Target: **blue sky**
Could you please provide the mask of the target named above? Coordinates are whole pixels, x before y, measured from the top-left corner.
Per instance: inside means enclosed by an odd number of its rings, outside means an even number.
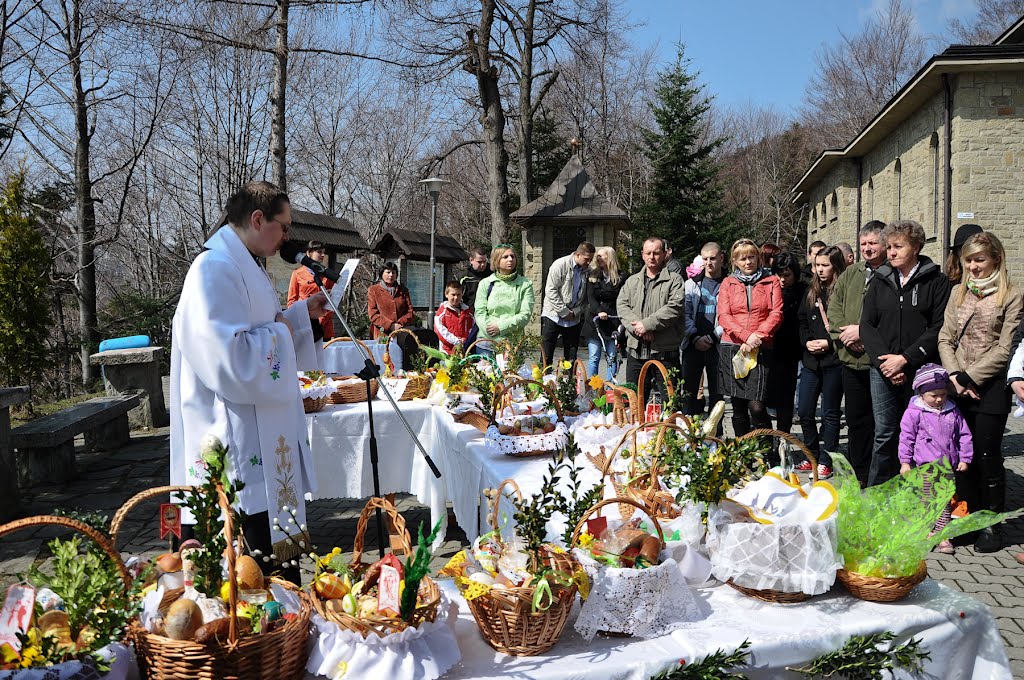
[[[626,0],[633,21],[643,21],[647,24],[634,32],[634,41],[643,47],[658,42],[661,61],[666,64],[675,56],[675,42],[682,40],[702,80],[716,96],[720,106],[731,107],[748,101],[760,105],[772,105],[783,111],[794,111],[800,104],[804,87],[814,67],[814,53],[824,43],[836,43],[840,32],[853,33],[876,9],[887,5],[886,0]],[[907,0],[922,32],[932,36],[940,34],[950,17],[969,18],[975,14],[974,0]]]

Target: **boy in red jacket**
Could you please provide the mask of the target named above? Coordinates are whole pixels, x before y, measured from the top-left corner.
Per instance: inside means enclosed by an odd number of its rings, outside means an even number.
[[[464,346],[474,324],[474,316],[468,306],[462,303],[463,286],[457,280],[452,280],[446,283],[444,294],[446,299],[441,304],[436,312],[434,322],[434,330],[438,337],[441,350],[447,354],[451,354],[456,344]]]

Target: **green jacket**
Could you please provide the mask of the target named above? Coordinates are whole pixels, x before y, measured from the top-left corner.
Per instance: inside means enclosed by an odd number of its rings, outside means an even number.
[[[510,282],[502,282],[492,274],[481,281],[477,289],[474,310],[476,323],[479,329],[479,337],[489,339],[503,339],[511,330],[524,328],[529,321],[534,308],[534,292],[532,282],[521,275]],[[499,335],[491,336],[487,331],[487,326],[494,322],[499,328]]]
[[[650,348],[655,352],[677,352],[685,334],[685,291],[683,279],[677,274],[670,272],[667,267],[661,270],[652,285],[648,299],[644,301],[644,290],[646,271],[646,267],[628,278],[618,296],[617,305],[620,321],[627,331],[627,349],[636,356],[640,340],[632,333],[631,321],[640,320],[646,329],[655,335]]]
[[[870,366],[870,360],[866,353],[854,353],[838,340],[842,326],[860,323],[864,295],[867,287],[865,282],[866,270],[866,263],[862,261],[846,269],[837,281],[828,305],[829,332],[837,351],[838,356],[843,365],[855,370],[867,370]]]

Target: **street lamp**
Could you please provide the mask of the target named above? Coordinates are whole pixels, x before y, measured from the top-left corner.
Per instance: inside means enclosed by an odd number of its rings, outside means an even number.
[[[432,203],[430,239],[430,250],[429,263],[430,269],[428,303],[428,318],[434,311],[435,275],[435,242],[437,211],[438,198],[443,186],[450,182],[436,177],[431,177],[419,181],[430,195]]]

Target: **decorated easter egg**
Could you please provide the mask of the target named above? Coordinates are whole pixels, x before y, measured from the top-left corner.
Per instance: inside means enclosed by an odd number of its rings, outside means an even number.
[[[338,599],[343,597],[349,592],[350,588],[345,585],[344,579],[336,574],[330,573],[322,573],[317,579],[315,583],[315,587],[318,593],[326,599]]]

